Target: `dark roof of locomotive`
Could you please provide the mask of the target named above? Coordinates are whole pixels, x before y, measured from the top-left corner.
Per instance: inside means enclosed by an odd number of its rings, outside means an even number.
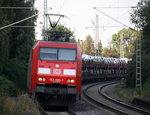
[[[78,44],[75,42],[67,42],[55,41],[48,41],[42,40],[38,40],[38,42],[46,42],[53,43],[57,43],[68,44],[66,43],[71,44]]]
[[[49,46],[47,45],[51,44],[53,48],[56,42],[56,46],[60,46],[61,44],[61,47],[66,47],[65,44],[66,45],[71,48],[72,47],[73,48],[77,48],[77,43],[73,42],[65,42],[51,41],[45,41],[41,40],[37,41],[37,43],[32,47],[34,48],[38,46]],[[63,45],[63,44],[64,44],[65,45]]]

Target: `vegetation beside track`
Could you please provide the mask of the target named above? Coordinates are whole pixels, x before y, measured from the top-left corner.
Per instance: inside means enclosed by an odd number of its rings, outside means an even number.
[[[26,96],[16,96],[21,92],[25,92],[26,90],[26,84],[28,61],[30,50],[36,40],[35,39],[35,33],[34,35],[35,29],[33,28],[13,28],[8,27],[8,28],[1,29],[0,40],[0,92],[0,115],[30,115],[28,114],[36,115],[40,115],[38,111],[38,105],[34,103],[34,101],[30,99]],[[33,8],[29,9],[26,13],[25,10],[23,10],[13,9],[13,7],[10,11],[10,9],[1,9],[0,12],[1,16],[0,17],[0,27],[3,27],[14,22],[18,21],[33,15],[37,13],[37,10]],[[0,0],[0,6],[3,7],[10,7],[8,6],[14,7],[18,6],[23,7],[33,7],[34,5],[34,1],[25,0],[17,1],[19,0],[8,1]],[[18,25],[15,26],[28,25],[35,25],[36,17],[18,24]]]
[[[141,75],[142,82],[142,91],[140,92],[137,91],[137,93],[141,93],[143,95],[141,96],[150,97],[150,46],[149,48],[150,44],[150,16],[149,18],[150,12],[150,1],[148,0],[140,0],[137,5],[137,8],[133,9],[133,12],[131,14],[131,21],[137,28],[140,32],[141,44],[141,71],[142,77]],[[136,73],[136,68],[135,70],[136,64],[136,56],[134,55],[132,59],[132,62],[129,63],[128,74],[126,85],[126,86],[131,87],[135,87]]]
[[[0,98],[0,111],[1,115],[40,115],[39,106],[37,102],[32,100],[32,99],[25,95],[24,96],[20,96],[13,98],[14,97],[2,96]]]
[[[127,88],[124,83],[117,85],[116,88],[119,89],[114,92],[118,95],[117,96],[127,101],[131,102],[134,98],[135,97],[137,97],[137,94],[135,89],[133,88]]]
[[[115,92],[117,95],[119,97],[129,102],[132,102],[134,98],[139,97],[149,97],[150,95],[150,91],[149,93],[150,89],[149,91],[150,85],[149,83],[150,81],[147,81],[142,91],[140,92],[135,89],[136,88],[131,88],[127,87],[125,83],[122,83],[116,86],[117,90],[115,90]]]

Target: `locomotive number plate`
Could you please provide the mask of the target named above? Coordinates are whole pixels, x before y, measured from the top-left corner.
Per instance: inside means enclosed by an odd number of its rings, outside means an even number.
[[[50,78],[49,81],[54,82],[58,82],[59,83],[64,81],[64,79],[59,79],[55,78],[57,79],[53,78]]]

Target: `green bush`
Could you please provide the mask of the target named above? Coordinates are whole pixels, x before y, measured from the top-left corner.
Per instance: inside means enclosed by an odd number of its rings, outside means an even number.
[[[150,78],[148,78],[143,87],[145,97],[150,97]]]
[[[8,80],[6,76],[0,76],[0,95],[15,95],[17,91],[16,88],[16,87],[12,81]]]
[[[133,57],[133,60],[128,63],[128,68],[127,72],[128,72],[126,80],[126,86],[129,87],[135,87],[135,75],[136,77],[135,70],[135,61]]]
[[[9,77],[7,78],[12,81],[13,81],[13,82],[17,87],[18,89],[25,90],[26,88],[27,70],[27,62],[26,62],[22,60],[17,58],[14,58],[10,60],[6,63],[4,71],[4,74]]]
[[[2,96],[0,96],[0,113],[3,113],[4,111],[4,104],[6,97]]]

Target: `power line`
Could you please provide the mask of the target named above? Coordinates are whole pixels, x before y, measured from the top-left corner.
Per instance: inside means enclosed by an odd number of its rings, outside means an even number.
[[[35,7],[0,7],[0,9],[33,9]]]
[[[10,26],[13,28],[30,28],[35,27],[37,26]]]
[[[99,28],[103,28],[107,27],[108,28],[121,27],[126,27],[124,26],[96,26]],[[92,27],[89,26],[84,28],[87,28],[85,29],[92,28],[96,28],[94,27],[90,26]]]
[[[27,10],[39,8],[37,9],[41,8],[40,9],[44,7],[35,7],[37,8],[33,7],[0,7],[0,9],[23,9]],[[51,6],[50,9],[52,9]]]
[[[133,6],[129,7],[93,7],[96,8],[107,9],[111,8],[109,9],[124,9],[128,8],[126,9],[131,8],[138,8],[136,6]]]
[[[38,27],[42,27],[40,26],[34,25],[36,26],[11,26],[11,28],[31,28]]]
[[[135,29],[133,29],[127,25],[123,23],[112,17],[103,12],[99,10],[95,7],[92,9],[96,10],[106,16],[119,23],[122,25],[131,29],[133,30]]]
[[[0,30],[1,30],[14,25],[27,20],[35,17],[41,13],[37,13],[37,14],[31,16],[18,21],[5,26],[1,27],[0,26]]]
[[[59,10],[58,13],[61,11],[67,1],[68,0],[65,0],[63,4]]]

